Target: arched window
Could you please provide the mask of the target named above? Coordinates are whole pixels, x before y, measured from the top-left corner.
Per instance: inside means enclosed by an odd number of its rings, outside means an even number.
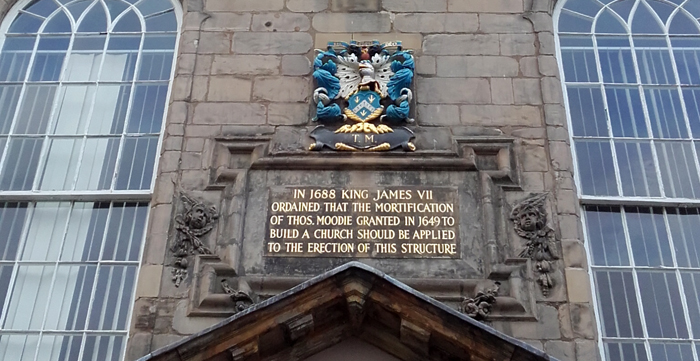
[[[35,0],[19,2],[1,24],[0,80],[0,360],[121,360],[124,353],[137,272],[139,264],[173,66],[173,56],[178,36],[180,11],[173,0]]]
[[[601,352],[605,360],[640,361],[663,360],[700,361],[700,178],[698,158],[700,151],[700,22],[700,0],[560,0],[555,13],[558,52],[565,94],[579,196],[583,205],[582,216],[593,282]]]

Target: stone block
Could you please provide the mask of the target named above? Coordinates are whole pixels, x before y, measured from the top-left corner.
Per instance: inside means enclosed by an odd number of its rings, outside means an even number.
[[[310,60],[306,56],[300,55],[287,55],[282,57],[282,75],[301,76],[310,74],[312,69],[312,65]]]
[[[509,105],[514,103],[512,80],[511,78],[492,78],[490,81],[491,88],[492,104],[498,104]]]
[[[531,33],[533,30],[532,24],[520,14],[479,14],[479,30],[483,33]]]
[[[523,0],[491,0],[487,1],[479,0],[448,0],[448,10],[451,12],[464,12],[487,13],[515,13],[519,14],[523,12]]]
[[[168,346],[184,338],[185,336],[170,334],[153,334],[152,346],[153,350],[156,350],[166,346]]]
[[[210,137],[219,135],[221,132],[221,125],[218,124],[214,125],[205,125],[189,124],[186,128],[184,133],[186,137]],[[222,104],[220,103],[202,103],[205,104]],[[208,113],[203,111],[204,114]]]
[[[575,340],[575,348],[577,361],[600,361],[600,356],[596,343],[594,341],[586,340]]]
[[[215,324],[221,321],[221,318],[207,317],[187,317],[188,309],[188,300],[184,300],[179,302],[178,302],[173,319],[172,326],[174,330],[183,335],[189,335],[198,332]]]
[[[545,351],[549,355],[555,357],[561,361],[576,361],[575,346],[574,342],[566,341],[558,341],[555,340],[551,341],[547,341],[545,344]]]
[[[319,12],[328,9],[328,0],[287,0],[286,6],[290,11],[297,12]]]
[[[584,303],[591,302],[590,283],[588,274],[584,269],[574,268],[566,268],[565,270],[566,282],[569,301],[577,303]]]
[[[293,13],[266,13],[253,15],[251,29],[252,31],[289,32],[307,31],[310,27],[310,20],[306,15]]]
[[[562,239],[582,239],[580,232],[580,225],[579,218],[575,215],[561,215],[557,217],[558,221]]]
[[[377,32],[379,33],[391,31],[391,21],[389,13],[346,14],[342,13],[320,13],[314,15],[312,20],[313,28],[320,32],[330,33],[365,32]]]
[[[536,53],[535,42],[535,36],[532,34],[499,34],[500,51],[500,55],[517,56],[522,56],[533,55]]]
[[[531,106],[527,106],[485,105],[461,105],[461,118],[462,124],[469,125],[482,125],[487,124],[491,126],[528,126],[532,127],[541,126],[541,113],[539,107]]]
[[[563,101],[562,90],[562,86],[558,78],[552,77],[545,77],[541,79],[542,97],[544,103],[549,104],[561,104]]]
[[[518,75],[519,71],[518,60],[509,57],[495,56],[441,56],[437,58],[437,75],[443,77],[514,77]]]
[[[404,32],[433,33],[472,33],[477,31],[479,25],[477,14],[441,14],[419,13],[410,13],[408,14],[397,14],[394,20],[394,28],[399,31]]]
[[[586,253],[583,243],[576,239],[565,239],[561,241],[564,265],[567,267],[586,269],[588,268]]]
[[[192,92],[190,97],[190,101],[197,102],[205,100],[207,95],[209,84],[209,76],[195,76],[193,80],[192,88]]]
[[[129,338],[126,353],[125,360],[136,360],[148,354],[151,350],[151,342],[153,335],[150,333],[139,332],[134,334]]]
[[[544,146],[535,141],[523,141],[521,152],[522,165],[523,171],[533,171],[544,172],[549,171],[549,161]]]
[[[395,12],[443,12],[447,11],[447,0],[383,0],[382,6],[385,10]]]
[[[545,116],[545,123],[549,126],[559,126],[563,127],[567,130],[567,122],[566,113],[565,109],[561,103],[559,104],[545,104],[544,108]]]
[[[250,80],[238,78],[233,76],[214,76],[210,78],[209,87],[207,98],[208,101],[243,102],[249,101],[251,96],[252,83]]]
[[[174,172],[178,170],[179,166],[180,153],[179,150],[181,149],[177,149],[177,151],[166,151],[161,155],[158,167],[160,172]]]
[[[423,50],[425,54],[432,55],[499,55],[498,34],[469,34],[463,35],[441,34],[427,35],[423,42]],[[534,46],[534,36],[533,38],[533,48]]]
[[[511,324],[512,336],[519,339],[524,338],[532,339],[555,340],[561,338],[561,333],[559,328],[558,313],[556,308],[548,305],[538,304],[537,307],[537,322],[514,322]]]
[[[309,115],[310,109],[308,104],[298,103],[273,103],[268,106],[268,124],[273,125],[301,125],[306,124],[311,120]]]
[[[547,76],[559,76],[559,67],[556,58],[553,56],[546,55],[539,57],[539,71],[542,75]]]
[[[380,6],[381,2],[380,0],[331,0],[331,10],[335,12],[375,12],[380,10]]]
[[[266,113],[265,106],[261,104],[249,103],[200,103],[196,105],[193,121],[196,124],[249,124],[253,125],[264,124],[266,121]]]
[[[513,79],[513,86],[514,100],[515,104],[537,105],[542,104],[542,99],[540,87],[540,83],[538,79]]]
[[[188,112],[188,103],[184,102],[176,102],[171,102],[168,112],[168,118],[167,123],[168,125],[183,124],[185,123]],[[183,133],[178,134],[170,133],[170,129],[166,129],[168,130],[167,135],[182,135]]]
[[[253,89],[253,99],[277,102],[308,102],[312,93],[312,83],[309,78],[291,77],[262,77],[256,79]]]
[[[163,270],[163,265],[142,265],[139,270],[138,280],[136,292],[136,298],[143,297],[158,297],[158,292]]]
[[[553,32],[553,20],[551,14],[546,12],[532,12],[527,15],[532,22],[534,27],[534,32],[542,32],[544,31]]]
[[[188,138],[185,145],[185,149],[183,149],[187,152],[201,152],[204,150],[205,138]]]
[[[230,53],[231,47],[231,38],[229,33],[217,32],[202,32],[197,49],[197,54],[226,54]]]
[[[561,171],[573,171],[573,165],[571,151],[570,147],[568,142],[560,141],[550,141],[549,145],[552,156],[552,165],[554,170]],[[577,212],[570,212],[575,214]]]
[[[548,140],[553,141],[560,141],[564,142],[569,143],[569,133],[567,129],[563,127],[559,126],[547,126],[547,136]]]
[[[589,303],[581,304],[573,303],[569,305],[570,310],[571,322],[574,334],[574,338],[585,339],[592,340],[596,338],[596,326],[593,311]]]
[[[436,75],[436,58],[433,56],[421,56],[416,58],[416,73],[422,75]]]
[[[511,136],[520,138],[525,139],[529,139],[540,140],[545,138],[546,132],[543,128],[536,128],[527,127],[523,128],[514,128],[510,133]]]
[[[311,50],[312,44],[312,40],[311,35],[304,33],[261,32],[260,32],[236,32],[233,37],[233,48],[235,53],[242,54],[256,54],[267,55],[290,54],[305,54]]]
[[[539,54],[548,55],[555,55],[555,45],[553,33],[547,32],[541,32],[537,34],[539,42]]]
[[[521,179],[524,189],[531,192],[540,192],[545,190],[545,186],[543,178],[543,172],[521,172]]]
[[[205,10],[212,12],[242,12],[265,11],[278,11],[284,9],[284,0],[205,0]]]
[[[172,83],[171,96],[172,101],[184,101],[189,99],[192,83],[192,76],[180,75],[182,76],[175,77]]]
[[[539,77],[540,75],[538,67],[538,61],[536,57],[522,57],[519,61],[521,74],[525,77]]]
[[[419,54],[422,44],[423,38],[421,34],[415,33],[322,33],[320,32],[315,34],[314,41],[314,48],[321,49],[325,49],[328,43],[328,42],[345,41],[351,40],[360,41],[369,41],[376,40],[380,42],[386,42],[401,41],[404,48],[416,50]]]
[[[251,14],[221,13],[211,13],[209,17],[202,23],[202,30],[211,31],[246,31],[250,30],[251,18]]]
[[[211,71],[211,67],[213,59],[215,55],[207,55],[197,54],[196,56],[197,58],[195,66],[194,75],[209,75]]]
[[[196,54],[182,54],[177,58],[176,74],[181,75],[181,74],[188,75],[193,74],[195,67],[195,63]]]
[[[491,101],[490,88],[488,81],[484,79],[468,78],[469,79],[447,78],[424,78],[416,80],[417,98],[419,103],[424,104],[487,104]]]
[[[241,75],[278,75],[281,59],[279,56],[267,55],[215,55],[213,61],[211,68],[212,75],[222,75],[226,74]]]
[[[183,142],[183,138],[179,136],[170,136],[165,138],[163,141],[163,150],[166,151],[180,150],[182,147]]]
[[[456,105],[447,105],[442,104],[438,105],[418,105],[417,110],[417,124],[424,125],[451,126],[460,124],[459,111],[459,107]]]

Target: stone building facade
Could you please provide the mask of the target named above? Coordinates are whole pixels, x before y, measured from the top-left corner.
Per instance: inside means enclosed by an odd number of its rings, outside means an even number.
[[[269,297],[350,258],[292,259],[265,257],[261,246],[247,246],[263,236],[264,229],[250,225],[263,222],[267,215],[257,196],[266,201],[266,188],[288,184],[326,186],[468,184],[459,194],[475,201],[463,203],[462,233],[463,259],[470,269],[453,260],[401,259],[363,259],[369,264],[456,308],[461,297],[472,297],[478,285],[493,278],[506,283],[501,309],[497,305],[487,324],[563,360],[594,360],[599,357],[586,257],[581,232],[568,133],[553,31],[553,2],[546,0],[415,0],[407,1],[381,0],[196,0],[186,2],[170,102],[130,331],[127,359],[134,359],[205,328],[236,312],[212,279],[228,278],[259,297]],[[416,65],[414,85],[416,152],[391,156],[399,164],[387,173],[384,154],[349,158],[330,152],[313,153],[307,151],[315,106],[312,102],[314,49],[324,49],[329,41],[401,41],[404,48],[414,50]],[[546,225],[553,229],[555,241],[548,289],[537,282],[536,261],[518,256],[528,240],[518,236],[509,217],[513,208],[532,194],[545,194]],[[173,280],[175,258],[170,246],[178,233],[174,219],[186,209],[180,193],[207,206],[216,206],[220,214],[210,233],[202,237],[213,255],[189,257],[189,273],[177,288]],[[314,162],[336,163],[327,167]]]

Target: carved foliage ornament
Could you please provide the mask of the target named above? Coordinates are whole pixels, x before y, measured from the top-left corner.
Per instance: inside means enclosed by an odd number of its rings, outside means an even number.
[[[413,80],[415,64],[411,51],[402,49],[401,42],[383,43],[376,41],[359,43],[354,41],[350,43],[329,43],[326,51],[317,50],[318,54],[314,62],[314,71],[313,75],[317,85],[313,95],[313,101],[317,108],[316,116],[313,120],[321,124],[313,130],[310,135],[316,142],[310,146],[310,150],[320,150],[325,147],[336,151],[386,151],[398,148],[408,151],[416,150],[411,141],[414,137],[413,132],[404,126],[415,121],[409,117],[413,95],[410,88]]]
[[[493,306],[496,302],[496,297],[498,294],[500,287],[500,282],[495,282],[493,287],[478,292],[474,298],[464,298],[460,306],[460,312],[464,313],[468,316],[480,321],[485,321],[490,314]]]
[[[537,281],[545,297],[549,294],[549,290],[554,286],[554,282],[551,276],[553,269],[555,260],[559,259],[554,242],[555,238],[554,230],[547,225],[547,213],[545,207],[547,193],[534,195],[524,200],[513,209],[510,216],[511,221],[514,223],[514,228],[517,234],[526,240],[525,248],[519,255],[519,257],[532,259],[535,263],[537,274]]]
[[[197,254],[212,254],[211,250],[204,245],[201,238],[212,230],[216,221],[220,217],[216,207],[212,206],[208,207],[202,203],[195,200],[182,193],[180,198],[185,210],[175,217],[176,227],[177,232],[175,240],[170,249],[173,253],[173,281],[178,288],[181,283],[187,276],[187,271],[189,264],[188,257]]]

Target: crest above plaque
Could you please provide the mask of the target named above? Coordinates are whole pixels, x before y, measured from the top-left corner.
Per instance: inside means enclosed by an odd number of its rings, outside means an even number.
[[[414,123],[414,119],[410,118],[413,95],[410,88],[413,80],[415,64],[412,51],[403,49],[401,42],[378,43],[378,41],[360,42],[353,41],[349,43],[341,42],[329,42],[326,50],[317,50],[318,54],[314,62],[314,78],[317,84],[312,98],[317,108],[314,120],[320,124],[309,135],[316,141],[308,148],[313,151],[319,151],[325,148],[338,151],[387,151],[400,148],[406,151],[412,151],[416,149],[412,141],[414,134],[406,125]]]

